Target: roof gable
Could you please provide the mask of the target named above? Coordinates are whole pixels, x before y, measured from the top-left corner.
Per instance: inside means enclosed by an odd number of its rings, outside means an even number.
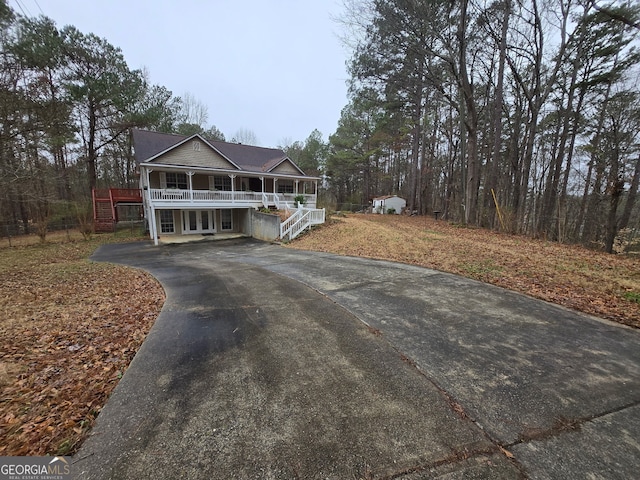
[[[290,174],[296,175],[297,174],[305,174],[287,157],[286,157],[273,166],[269,168],[269,172],[277,173]]]
[[[184,141],[177,144],[147,160],[148,163],[158,163],[172,165],[226,169],[240,169],[240,167],[226,158],[199,136],[187,137]]]

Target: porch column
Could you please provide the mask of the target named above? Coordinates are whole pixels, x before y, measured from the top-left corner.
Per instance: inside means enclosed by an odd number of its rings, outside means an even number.
[[[264,208],[268,208],[268,198],[265,191],[264,179],[265,178],[261,176],[259,178],[261,182],[261,191],[262,203]]]
[[[192,204],[193,202],[193,194],[192,181],[192,177],[194,174],[194,172],[192,171],[187,171],[187,175],[189,180],[189,197]]]
[[[146,212],[150,235],[156,246],[158,245],[158,237],[156,221],[155,212],[151,195],[150,180],[150,174],[154,169],[145,168],[146,176],[146,186],[143,187],[146,192],[147,201]]]
[[[232,199],[232,203],[235,203],[235,181],[236,175],[232,174],[229,174],[229,176],[231,180],[231,185]]]
[[[295,180],[295,195],[300,194],[299,189],[299,180]]]
[[[156,247],[159,243],[159,238],[157,229],[155,208],[152,205],[150,208],[150,222],[149,220],[150,232],[155,245]]]

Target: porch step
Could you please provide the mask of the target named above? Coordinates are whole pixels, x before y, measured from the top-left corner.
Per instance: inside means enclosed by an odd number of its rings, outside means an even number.
[[[115,231],[115,222],[111,221],[100,221],[96,220],[94,223],[94,229],[96,233],[110,233]]]
[[[111,205],[109,201],[97,201],[96,204],[96,216],[99,218],[112,218],[112,210]]]
[[[93,196],[94,231],[98,233],[107,232],[113,232],[115,228],[114,208],[111,197],[109,194],[109,190],[104,191],[102,190],[93,190]]]

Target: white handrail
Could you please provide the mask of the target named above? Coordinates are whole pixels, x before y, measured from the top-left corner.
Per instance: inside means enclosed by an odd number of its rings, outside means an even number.
[[[281,224],[281,239],[287,239],[291,240],[295,238],[308,227],[324,223],[326,214],[325,209],[310,209],[299,207],[291,217]]]
[[[310,212],[308,210],[300,219],[291,226],[291,230],[289,234],[289,238],[292,239],[296,238],[306,228],[311,225],[311,224],[308,218],[310,216]]]
[[[298,219],[302,214],[302,209],[297,209],[299,210],[295,210],[293,214],[283,222],[280,225],[280,232],[281,230],[280,238],[284,239],[290,231],[292,226]]]

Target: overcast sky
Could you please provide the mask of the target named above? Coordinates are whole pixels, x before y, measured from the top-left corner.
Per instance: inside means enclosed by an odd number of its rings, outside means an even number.
[[[30,16],[45,15],[53,19],[59,28],[72,24],[84,33],[95,33],[121,49],[130,69],[147,68],[152,83],[165,86],[176,95],[191,94],[208,107],[208,125],[216,125],[229,140],[241,128],[253,131],[261,146],[273,147],[288,141],[304,140],[317,127],[326,139],[335,131],[341,110],[347,104],[345,63],[348,53],[338,39],[341,27],[331,19],[341,14],[341,0],[23,0],[8,0],[13,9]]]

